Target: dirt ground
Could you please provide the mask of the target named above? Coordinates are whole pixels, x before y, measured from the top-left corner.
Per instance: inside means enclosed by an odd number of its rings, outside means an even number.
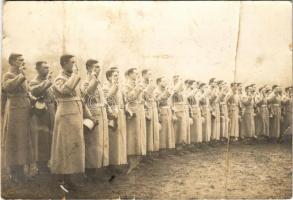
[[[74,192],[64,193],[55,182],[51,175],[41,175],[34,181],[21,186],[6,186],[2,183],[2,198],[28,198],[32,199],[41,198],[57,198],[61,199],[65,194],[66,199],[73,198],[109,199],[128,198],[180,199],[203,198],[291,198],[292,192],[292,182],[291,176],[292,158],[291,143],[280,144],[262,143],[255,144],[230,144],[229,153],[229,160],[228,164],[226,158],[227,145],[221,144],[214,146],[207,145],[200,147],[199,146],[168,152],[143,161],[128,175],[122,174],[118,175],[111,181],[107,181],[111,174],[109,173],[103,175],[98,183],[88,183],[81,190]],[[227,165],[230,167],[227,172]]]

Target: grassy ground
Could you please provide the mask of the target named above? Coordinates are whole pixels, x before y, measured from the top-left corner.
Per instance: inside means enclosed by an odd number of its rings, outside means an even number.
[[[153,198],[162,199],[217,198],[288,198],[292,196],[291,170],[292,164],[291,143],[275,144],[263,142],[264,143],[244,144],[230,144],[229,153],[227,158],[227,145],[221,144],[214,146],[205,145],[200,147],[196,146],[179,150],[170,151],[154,156],[150,159],[145,159],[129,174],[116,174],[112,181],[108,181],[113,174],[109,171],[101,176],[101,180],[96,183],[88,183],[78,191],[65,194],[59,187],[49,174],[40,175],[32,182],[17,186],[6,184],[2,182],[2,198],[61,198],[65,196],[68,198],[90,198],[94,199],[109,198]]]

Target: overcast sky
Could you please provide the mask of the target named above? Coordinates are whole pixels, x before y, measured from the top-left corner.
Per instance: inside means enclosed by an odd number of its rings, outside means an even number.
[[[284,85],[292,84],[292,11],[290,2],[222,2],[118,2],[112,2],[6,2],[4,6],[4,25],[3,56],[4,63],[10,53],[15,52],[24,54],[28,67],[33,68],[34,63],[38,60],[48,60],[54,70],[59,69],[58,61],[61,54],[65,52],[75,54],[82,69],[87,58],[97,58],[101,63],[104,70],[112,66],[120,66],[123,71],[128,67],[148,68],[153,69],[155,76],[162,74],[171,77],[175,72],[187,78],[193,78],[197,80],[206,81],[212,77],[229,81],[236,79],[246,83],[269,84],[276,83]],[[238,49],[238,54],[236,57],[236,47],[239,27],[240,27]],[[236,77],[234,71],[236,65]]]

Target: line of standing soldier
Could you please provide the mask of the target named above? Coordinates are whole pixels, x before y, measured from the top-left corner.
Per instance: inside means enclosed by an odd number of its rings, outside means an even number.
[[[130,164],[142,156],[163,150],[196,143],[210,143],[218,141],[224,141],[229,139],[264,137],[278,138],[292,126],[292,87],[287,87],[283,93],[280,87],[276,85],[272,87],[264,86],[257,91],[254,84],[245,87],[243,92],[241,83],[231,83],[229,87],[223,80],[218,81],[212,78],[208,84],[193,80],[186,80],[184,83],[179,75],[173,75],[173,83],[170,88],[165,77],[159,77],[154,81],[150,70],[143,70],[141,80],[136,68],[129,68],[125,74],[126,82],[123,89],[120,79],[119,69],[115,67],[110,68],[106,73],[107,83],[102,84],[99,79],[101,68],[97,60],[90,59],[86,63],[87,77],[82,81],[73,55],[64,55],[60,57],[61,72],[53,82],[47,62],[43,61],[35,63],[38,74],[35,79],[28,81],[23,56],[19,54],[11,54],[9,58],[10,67],[9,72],[4,74],[2,85],[2,105],[5,104],[3,115],[2,148],[2,161],[9,170],[13,181],[19,182],[24,176],[24,166],[33,166],[36,162],[39,169],[50,169],[51,173],[59,175],[66,184],[73,185],[70,175],[85,172],[88,178],[95,178],[97,169],[109,166],[116,166]],[[86,117],[96,124],[92,130],[84,128],[83,121]]]

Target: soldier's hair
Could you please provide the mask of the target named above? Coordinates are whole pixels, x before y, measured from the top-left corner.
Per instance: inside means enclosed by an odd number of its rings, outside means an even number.
[[[162,77],[160,77],[156,79],[156,84],[158,84],[162,81]]]
[[[66,55],[62,55],[60,58],[60,65],[63,67],[70,59],[74,57],[73,55],[65,54]]]
[[[252,86],[250,85],[249,85],[245,87],[245,91],[249,91],[247,90]]]
[[[125,76],[128,76],[134,72],[134,70],[138,70],[135,68],[131,68],[129,69],[125,72]]]
[[[36,70],[39,70],[41,68],[42,64],[46,64],[48,62],[44,61],[39,61],[37,62],[36,63]]]
[[[190,82],[189,78],[188,80],[187,78],[184,82],[185,84],[189,84]]]
[[[86,68],[87,70],[93,66],[91,65],[98,63],[98,61],[93,59],[88,59],[86,62]]]
[[[197,81],[195,80],[189,80],[189,84],[191,85],[195,82]]]
[[[277,87],[279,86],[277,85],[273,85],[272,87],[272,91],[273,90]]]
[[[9,64],[12,65],[14,61],[16,61],[18,57],[24,56],[22,54],[12,53],[11,53],[8,59]]]
[[[213,83],[214,81],[215,83],[215,78],[211,78],[209,81],[209,84]]]
[[[113,73],[116,72],[117,72],[117,70],[111,69],[110,69],[106,71],[106,78],[109,82],[110,81],[110,77],[112,77]]]
[[[118,67],[114,66],[115,67],[110,67],[110,70],[114,70],[118,71]]]
[[[230,83],[230,87],[232,87],[238,84],[234,82],[232,83]]]
[[[289,86],[285,88],[285,92],[288,92],[292,87],[293,86]]]
[[[142,76],[143,76],[149,72],[149,69],[143,69],[141,72]]]
[[[207,84],[203,83],[202,83],[199,85],[199,89],[200,89]]]

